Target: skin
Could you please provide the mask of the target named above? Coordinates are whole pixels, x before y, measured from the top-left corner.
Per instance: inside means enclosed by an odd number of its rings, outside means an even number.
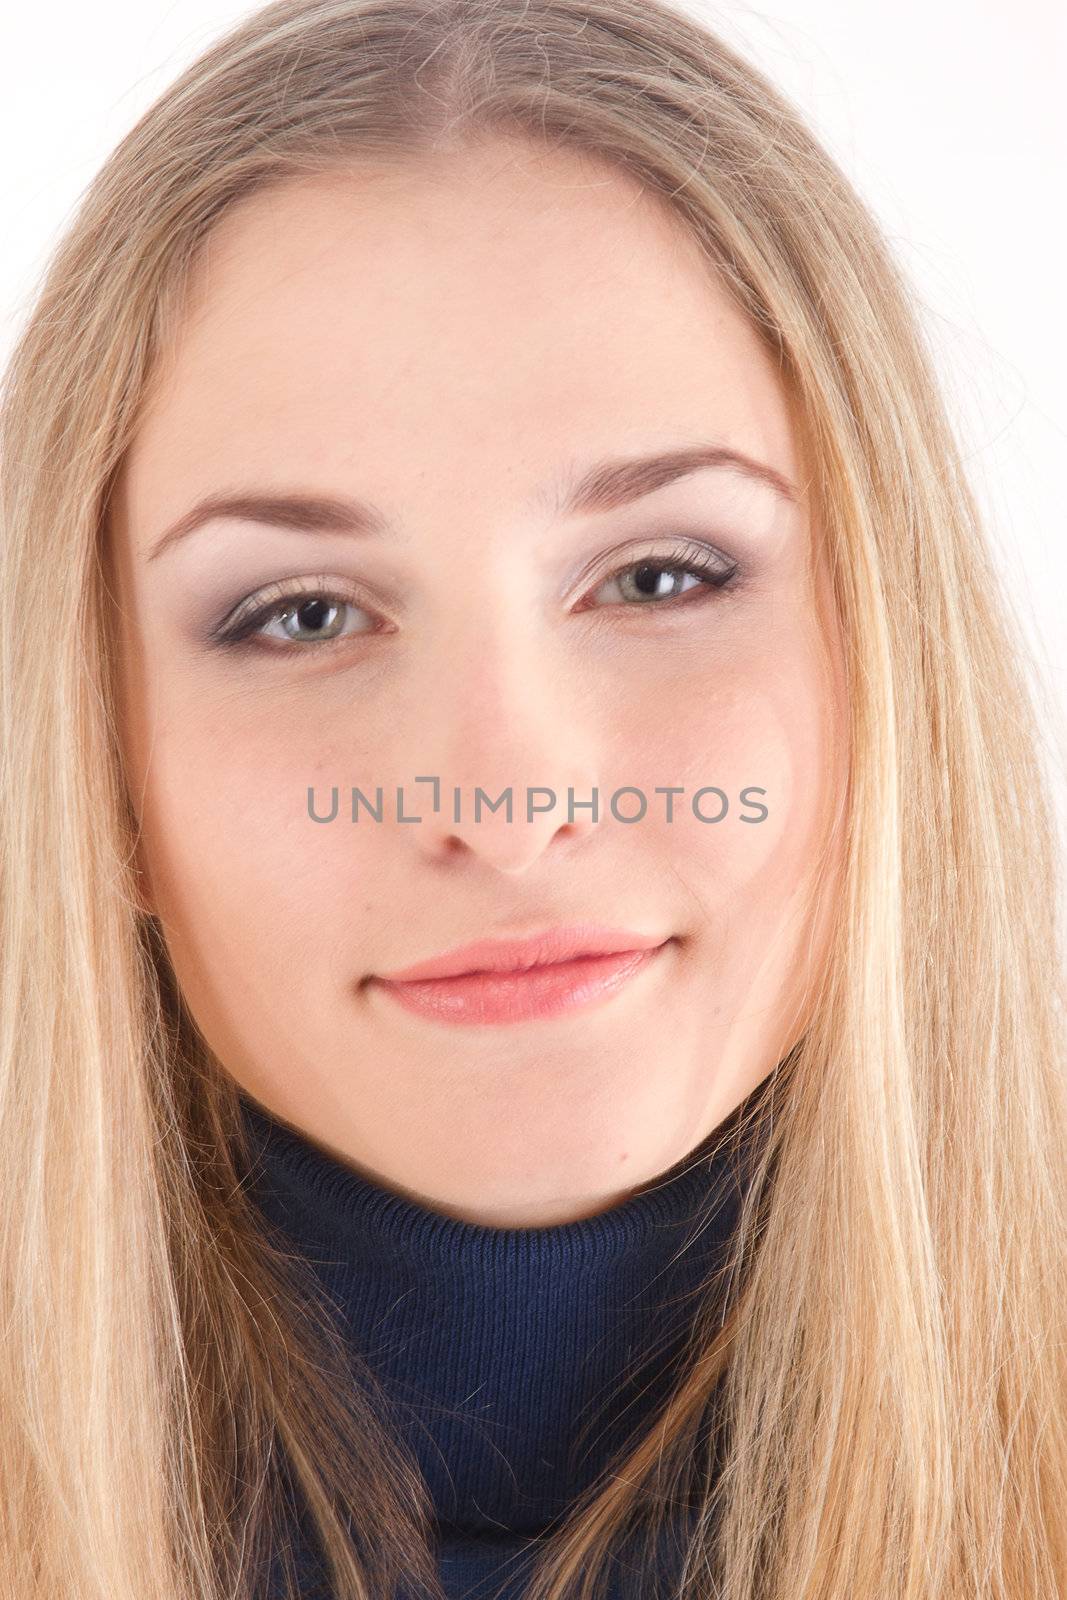
[[[116,488],[105,544],[120,644],[120,729],[148,910],[159,918],[191,1014],[225,1070],[262,1104],[368,1178],[448,1215],[495,1226],[542,1226],[599,1214],[682,1159],[771,1072],[802,1031],[808,985],[824,963],[840,858],[835,832],[828,891],[812,917],[809,878],[847,780],[842,655],[790,397],[773,360],[674,217],[623,172],[509,141],[394,168],[340,170],[251,196],[222,219],[199,266],[180,333],[158,372]],[[535,1022],[458,1027],[414,1017],[364,980],[473,940],[588,919],[675,941],[602,1005]],[[565,515],[552,488],[595,460],[708,441],[725,444],[781,472],[799,491],[792,502],[734,470],[702,469],[614,510]],[[316,492],[372,500],[394,523],[391,535],[307,533],[247,520],[215,521],[149,558],[162,533],[203,494],[236,490]],[[243,653],[212,648],[205,635],[241,601],[277,581],[321,595],[323,574],[341,595],[340,638],[289,639],[277,611]],[[679,538],[703,542],[738,564],[737,587],[717,589],[676,569]],[[350,786],[405,788],[405,826],[388,803],[381,823],[349,822]],[[619,823],[606,801],[621,785],[639,786],[650,802],[639,824]],[[729,815],[713,826],[693,816],[691,794],[713,783],[731,798]],[[463,820],[433,810],[422,773],[464,794]],[[635,565],[657,556],[665,568],[654,600],[633,599]],[[766,820],[744,824],[738,795],[747,784],[765,789]],[[517,810],[472,814],[475,787],[494,797],[512,785]],[[526,786],[552,787],[558,807],[525,820]],[[328,827],[308,819],[308,786],[322,815],[337,783],[342,811]],[[566,818],[567,786],[602,805]],[[683,786],[668,824],[659,785]]]

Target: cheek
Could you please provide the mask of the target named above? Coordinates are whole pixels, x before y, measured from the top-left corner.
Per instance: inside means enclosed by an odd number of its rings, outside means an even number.
[[[833,690],[804,634],[793,641],[783,636],[776,651],[730,663],[721,658],[703,670],[687,667],[658,682],[647,672],[612,703],[612,781],[602,780],[602,789],[632,783],[649,797],[648,820],[630,830],[650,834],[663,865],[686,884],[723,935],[736,936],[742,923],[752,932],[779,922],[808,880],[837,781]],[[666,822],[666,797],[655,790],[677,786],[672,822]],[[729,804],[722,819],[723,797],[713,792],[693,797],[710,787],[724,792]],[[636,797],[622,803],[637,809]]]
[[[296,721],[252,707],[245,716],[216,706],[205,712],[160,718],[141,801],[142,856],[179,980],[199,1018],[261,1008],[266,995],[292,989],[294,970],[325,970],[333,959],[350,961],[381,870],[381,827],[347,826],[347,790],[340,788],[338,821],[325,825],[314,822],[308,813],[308,787],[314,786],[316,814],[328,815],[331,785],[360,770],[360,756],[351,741],[327,740],[306,715]]]

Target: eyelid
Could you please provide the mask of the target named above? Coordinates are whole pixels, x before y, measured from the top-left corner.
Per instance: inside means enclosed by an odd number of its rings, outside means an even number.
[[[670,533],[657,537],[651,537],[644,542],[648,549],[638,548],[636,552],[629,551],[626,547],[615,555],[626,555],[625,565],[645,559],[665,564],[682,561],[690,557],[716,564],[723,571],[736,569],[739,565],[737,558],[709,540],[682,533]],[[670,549],[665,551],[659,548],[664,538],[674,540]]]
[[[639,540],[621,548],[617,547],[586,566],[574,581],[574,586],[582,592],[643,562],[664,567],[689,565],[707,576],[718,575],[724,584],[740,574],[741,563],[720,546],[694,536],[668,533]],[[670,549],[663,549],[664,542],[673,539]]]

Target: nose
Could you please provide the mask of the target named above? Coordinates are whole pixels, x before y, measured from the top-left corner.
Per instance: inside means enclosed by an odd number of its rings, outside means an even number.
[[[434,694],[429,726],[436,727],[437,766],[417,774],[440,782],[420,783],[419,822],[406,830],[418,850],[434,863],[471,857],[506,875],[524,874],[548,850],[575,844],[599,826],[605,798],[596,793],[597,750],[578,713],[573,685],[506,654],[487,649],[468,669],[455,672]]]

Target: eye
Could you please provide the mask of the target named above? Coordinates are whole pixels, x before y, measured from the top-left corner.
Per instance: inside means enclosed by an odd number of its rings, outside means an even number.
[[[684,540],[665,553],[650,553],[614,570],[593,592],[591,602],[607,594],[606,604],[620,604],[629,609],[645,606],[662,610],[664,601],[672,601],[691,591],[722,590],[733,582],[739,570],[738,563],[713,547],[694,540]],[[577,609],[586,609],[586,601]]]
[[[218,649],[258,648],[287,652],[339,644],[356,635],[386,631],[354,597],[339,590],[334,579],[318,575],[300,583],[278,582],[244,599],[208,633],[207,642]],[[688,593],[691,603],[736,583],[740,564],[714,547],[697,540],[682,540],[664,553],[650,552],[610,572],[575,610],[612,603],[631,610],[643,607],[663,610],[666,602],[676,602]]]
[[[351,596],[337,591],[335,581],[325,577],[314,577],[301,586],[279,583],[257,592],[240,603],[211,633],[209,642],[219,648],[233,648],[248,644],[284,651],[343,641],[354,634],[380,632],[379,627]],[[346,630],[346,617],[355,618],[356,625]]]

